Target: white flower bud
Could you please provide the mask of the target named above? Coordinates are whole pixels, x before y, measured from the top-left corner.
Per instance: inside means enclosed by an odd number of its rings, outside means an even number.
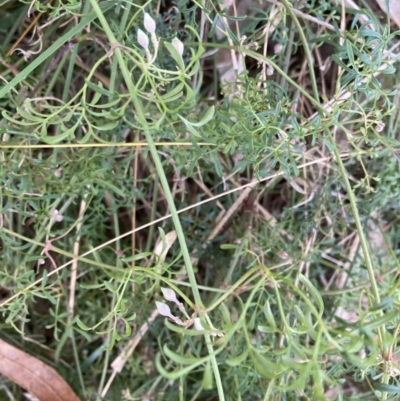
[[[139,45],[143,47],[143,48],[147,50],[148,49],[149,41],[149,40],[146,34],[140,29],[138,29],[137,34],[137,38]]]
[[[55,209],[51,214],[51,217],[58,222],[61,222],[63,220],[63,216],[62,215],[59,211]]]
[[[184,46],[182,42],[177,38],[174,38],[171,43],[177,51],[180,56],[184,55],[183,54]]]
[[[176,318],[171,314],[171,312],[169,306],[164,303],[156,301],[156,303],[157,309],[160,315],[174,319]]]
[[[379,121],[376,123],[376,127],[375,128],[378,133],[382,132],[385,127],[385,123],[381,122],[383,121]]]
[[[274,53],[277,54],[281,52],[283,48],[282,44],[278,43],[276,45],[275,43],[274,49]]]
[[[205,330],[201,323],[201,322],[200,318],[196,317],[194,320],[194,328],[198,331],[203,331]]]
[[[147,13],[145,13],[144,18],[144,26],[147,31],[151,34],[154,34],[156,29],[156,24],[153,18]]]
[[[54,170],[54,176],[58,178],[60,178],[62,175],[62,169],[60,168],[56,168],[58,169]]]
[[[165,299],[165,300],[173,302],[177,304],[179,304],[179,302],[177,299],[175,291],[171,289],[167,288],[161,288],[161,290]]]
[[[267,76],[269,76],[273,75],[274,71],[273,67],[269,66],[268,67],[266,72]]]

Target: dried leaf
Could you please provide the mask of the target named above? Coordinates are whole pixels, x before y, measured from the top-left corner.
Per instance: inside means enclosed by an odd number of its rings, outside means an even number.
[[[177,237],[177,234],[175,230],[168,232],[165,236],[164,241],[162,240],[158,242],[154,249],[154,254],[158,255],[160,259],[161,262],[164,262],[167,254],[169,250],[174,243]]]
[[[2,340],[0,340],[0,373],[18,385],[26,389],[29,393],[37,398],[41,401],[80,401],[73,391],[63,378],[51,367],[47,365],[38,359],[18,349]]]

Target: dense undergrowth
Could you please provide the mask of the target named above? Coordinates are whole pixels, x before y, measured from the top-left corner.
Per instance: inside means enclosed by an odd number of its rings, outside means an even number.
[[[393,24],[372,2],[359,1],[357,10],[334,0],[236,2],[235,6],[215,2],[91,1],[2,2],[0,7],[1,81],[0,87],[1,269],[1,337],[57,368],[83,400],[268,400],[397,399],[400,388],[397,363],[400,295],[398,277],[400,194],[398,73],[396,67],[399,40]],[[2,385],[19,400],[22,390],[5,379]]]

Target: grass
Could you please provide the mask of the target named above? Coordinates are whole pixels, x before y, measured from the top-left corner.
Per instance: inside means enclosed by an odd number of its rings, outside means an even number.
[[[4,1],[0,7],[1,75],[4,85],[0,87],[1,173],[1,337],[57,368],[83,400],[266,400],[397,399],[400,388],[397,368],[399,235],[399,177],[397,33],[384,13],[360,0],[358,10],[344,7],[341,1],[306,1],[302,7],[287,1],[253,2],[250,8],[224,8],[216,2],[136,3],[87,1],[83,2],[32,4]],[[17,399],[23,390],[4,379],[3,387]],[[218,78],[228,71],[233,78],[224,83]]]

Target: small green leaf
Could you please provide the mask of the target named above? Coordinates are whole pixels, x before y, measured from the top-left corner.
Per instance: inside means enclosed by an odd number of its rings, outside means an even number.
[[[40,131],[39,136],[43,138],[44,137],[46,137],[48,132],[47,125],[46,123],[43,123],[41,127],[39,133]]]
[[[96,104],[98,100],[94,101],[95,98],[96,100],[96,96],[99,96],[99,99],[101,95],[108,97],[112,97],[112,93],[108,90],[104,88],[100,80],[97,85],[86,79],[85,81],[87,86],[88,87],[95,92],[95,95],[91,102],[91,103]]]
[[[274,332],[277,328],[277,326],[275,322],[275,319],[271,310],[270,304],[271,303],[267,300],[264,305],[263,311],[265,316],[267,320],[269,325],[274,329]]]
[[[91,107],[85,109],[85,112],[95,116],[101,116],[106,117],[113,120],[119,118],[120,118],[124,115],[122,114],[117,113],[119,109],[115,109],[114,106],[118,104],[120,101],[119,97],[115,99],[110,101],[106,103],[98,104],[93,104],[91,103],[87,104]],[[104,111],[99,112],[93,111],[96,110],[101,110],[104,109]]]
[[[120,336],[115,332],[117,331],[113,331],[111,336],[110,341],[108,345],[104,345],[103,348],[105,351],[109,351],[113,349],[116,340],[117,342],[120,338]]]
[[[144,252],[139,254],[138,254],[128,257],[121,258],[121,261],[128,263],[144,259],[148,258],[154,255],[150,252]]]
[[[373,312],[381,310],[386,308],[392,305],[395,299],[393,298],[395,297],[384,298],[378,305],[376,305],[369,309],[370,312]]]
[[[185,68],[182,57],[171,43],[165,42],[164,43],[164,44],[168,51],[176,62],[181,70],[184,71],[185,69]]]
[[[210,361],[207,361],[207,362],[204,369],[203,384],[203,388],[206,390],[211,390],[213,387],[213,378],[212,369]]]
[[[298,362],[286,355],[285,354],[282,358],[282,363],[285,367],[298,372],[301,372],[307,369],[308,362],[304,362],[302,363]]]
[[[302,310],[298,305],[294,305],[294,309],[293,310],[295,314],[298,321],[298,323],[295,328],[294,328],[297,333],[302,332],[306,332],[306,321],[305,316]],[[307,307],[306,313],[309,313],[309,311]]]
[[[123,318],[120,318],[123,322],[125,325],[125,334],[124,332],[125,337],[129,337],[131,335],[132,331],[130,324]]]
[[[178,116],[185,125],[188,130],[194,135],[198,137],[202,137],[201,136],[196,130],[194,127],[200,127],[206,124],[213,118],[215,111],[215,107],[213,106],[209,108],[209,109],[200,121],[195,123],[196,122],[191,122],[189,121],[179,114],[178,115]]]
[[[136,319],[137,314],[135,313],[134,313],[130,316],[125,318],[125,321],[129,322],[135,319]]]
[[[354,338],[353,338],[348,342],[343,345],[343,350],[348,353],[356,353],[360,351],[366,345],[364,339],[361,337],[356,337]]]
[[[243,362],[247,359],[248,355],[248,350],[245,350],[244,352],[235,357],[229,358],[225,361],[228,366],[233,367],[239,366]]]
[[[385,69],[381,70],[379,70],[380,73],[390,75],[395,73],[396,72],[396,68],[388,64],[386,64]]]
[[[27,257],[26,255],[24,259],[25,261],[26,262],[37,262],[39,260],[43,260],[43,255],[27,255]]]
[[[238,246],[231,244],[222,244],[221,246],[220,244],[220,249],[227,250],[232,250],[230,249],[234,250],[238,249]]]
[[[110,131],[117,127],[119,123],[119,121],[118,120],[114,120],[104,124],[105,125],[100,126],[96,126],[92,124],[93,127],[97,130],[101,132],[106,131]]]
[[[192,126],[199,127],[200,127],[208,123],[213,118],[215,111],[215,107],[213,106],[211,106],[207,111],[201,120],[198,122],[197,123],[189,122]],[[182,119],[182,118],[180,115],[179,117]]]
[[[70,330],[66,329],[63,333],[60,340],[57,345],[55,352],[55,359],[56,363],[58,361],[65,344],[70,337],[71,339],[71,334]]]
[[[314,299],[316,303],[316,308],[321,315],[324,309],[324,306],[322,298],[319,292],[318,291],[308,279],[302,274],[300,274],[299,278],[301,282],[305,285],[313,299]]]
[[[257,330],[263,333],[271,333],[282,332],[276,327],[272,327],[268,326],[258,325],[257,328]]]
[[[185,367],[179,370],[173,372],[169,372],[162,367],[161,362],[161,357],[160,353],[158,353],[155,360],[157,369],[161,375],[170,380],[175,380],[183,376],[188,374],[188,373],[202,363]]]
[[[398,317],[398,311],[396,310],[390,311],[392,312],[387,313],[382,316],[375,319],[369,322],[364,322],[363,321],[362,326],[359,330],[364,332],[370,330],[380,327],[384,325],[397,317]]]
[[[196,357],[185,355],[183,356],[176,353],[172,351],[165,345],[164,345],[163,349],[166,356],[176,363],[182,365],[190,365],[198,363],[202,360],[201,359]],[[207,359],[208,358],[203,358],[203,360]]]
[[[263,376],[271,380],[272,379],[279,373],[279,370],[278,365],[269,360],[261,354],[253,350],[250,355],[254,365],[257,371]]]
[[[74,138],[75,136],[75,132],[80,123],[80,118],[72,127],[68,129],[64,132],[58,135],[41,137],[40,139],[44,142],[48,144],[56,144],[60,142],[69,137]]]
[[[108,181],[98,180],[100,179],[95,179],[94,181],[107,188],[116,194],[122,197],[125,197],[125,193],[120,189]]]
[[[107,290],[111,293],[117,293],[118,290],[111,284],[111,280],[109,281],[105,281],[103,282],[106,290]]]
[[[379,383],[374,383],[373,387],[374,385],[375,390],[387,392],[393,394],[400,394],[400,386],[399,386],[388,384],[377,382]]]
[[[176,87],[171,90],[167,91],[167,93],[166,93],[160,97],[165,103],[170,102],[175,100],[181,98],[183,93],[184,84],[185,83],[181,82]]]
[[[44,119],[40,117],[38,117],[31,113],[29,113],[22,107],[18,107],[17,109],[17,113],[23,118],[27,121],[33,121],[37,123],[41,123],[44,122]]]
[[[185,125],[189,132],[193,134],[195,136],[201,138],[201,136],[189,121],[184,118],[178,114],[177,114],[178,116]]]
[[[34,126],[38,124],[38,122],[37,121],[31,122],[29,122],[17,120],[10,116],[8,114],[4,109],[2,112],[2,116],[7,120],[19,126]]]
[[[223,303],[221,303],[219,307],[220,310],[224,320],[226,326],[228,326],[232,325],[231,316],[231,314],[229,310],[225,304]]]
[[[310,312],[305,315],[305,320],[307,327],[307,332],[311,338],[315,341],[317,341],[318,335],[318,334],[315,329],[314,324],[312,320],[312,316],[311,312]]]
[[[220,159],[218,155],[214,152],[212,152],[209,154],[210,158],[214,164],[214,167],[219,177],[223,177],[223,173]]]
[[[346,39],[346,45],[347,55],[349,59],[350,63],[353,67],[353,68],[357,69],[357,66],[355,64],[354,55],[352,45],[350,41]]]
[[[46,286],[48,278],[48,273],[46,269],[44,269],[43,272],[41,286],[43,289]]]
[[[86,325],[82,322],[78,316],[76,318],[76,322],[81,329],[85,331],[88,331],[92,329]]]
[[[104,283],[94,284],[79,283],[79,285],[81,288],[88,289],[104,289],[105,287]]]

